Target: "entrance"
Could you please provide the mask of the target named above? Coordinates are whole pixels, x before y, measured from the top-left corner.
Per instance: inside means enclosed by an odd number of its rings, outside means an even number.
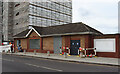
[[[54,53],[56,54],[60,54],[60,47],[62,47],[62,37],[58,36],[59,37],[54,37]]]
[[[71,40],[70,53],[72,55],[78,55],[78,51],[80,46],[80,40]]]

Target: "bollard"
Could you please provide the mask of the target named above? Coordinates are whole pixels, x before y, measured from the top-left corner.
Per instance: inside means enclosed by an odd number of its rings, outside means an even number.
[[[80,52],[80,58],[83,58],[83,52]]]
[[[94,51],[95,53],[95,57],[96,55],[96,47]]]
[[[50,56],[50,51],[47,51],[47,56]]]
[[[36,50],[34,50],[34,55],[36,55]]]
[[[5,54],[5,50],[4,50],[1,52]]]
[[[24,54],[26,54],[26,50],[24,50]]]
[[[4,53],[5,53],[5,50],[1,51]]]
[[[18,51],[15,51],[16,54]]]
[[[10,53],[10,50],[8,50],[8,53]]]
[[[78,55],[80,55],[80,50],[78,50]]]
[[[64,52],[64,57],[67,58],[66,52]]]

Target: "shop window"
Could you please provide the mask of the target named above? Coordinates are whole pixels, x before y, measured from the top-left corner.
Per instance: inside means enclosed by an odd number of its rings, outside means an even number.
[[[17,17],[19,15],[19,11],[16,15]]]
[[[40,39],[30,39],[29,42],[30,45],[29,46],[30,49],[40,49]]]
[[[16,4],[15,7],[19,6],[21,4]]]

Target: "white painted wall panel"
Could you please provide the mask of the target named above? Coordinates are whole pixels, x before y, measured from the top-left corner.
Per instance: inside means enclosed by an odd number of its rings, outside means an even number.
[[[111,38],[113,39],[94,39],[94,48],[96,48],[96,51],[99,52],[115,52],[116,51],[116,47],[115,38]]]

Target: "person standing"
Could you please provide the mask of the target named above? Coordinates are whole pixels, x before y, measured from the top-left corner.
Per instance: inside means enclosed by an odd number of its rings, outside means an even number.
[[[11,47],[11,51],[13,54],[13,50],[14,46],[12,42]]]
[[[18,52],[20,52],[20,45],[18,45]]]
[[[60,46],[60,54],[62,54],[62,50]]]
[[[21,45],[19,45],[20,52],[23,52]]]
[[[13,48],[11,43],[11,52],[13,52]]]

